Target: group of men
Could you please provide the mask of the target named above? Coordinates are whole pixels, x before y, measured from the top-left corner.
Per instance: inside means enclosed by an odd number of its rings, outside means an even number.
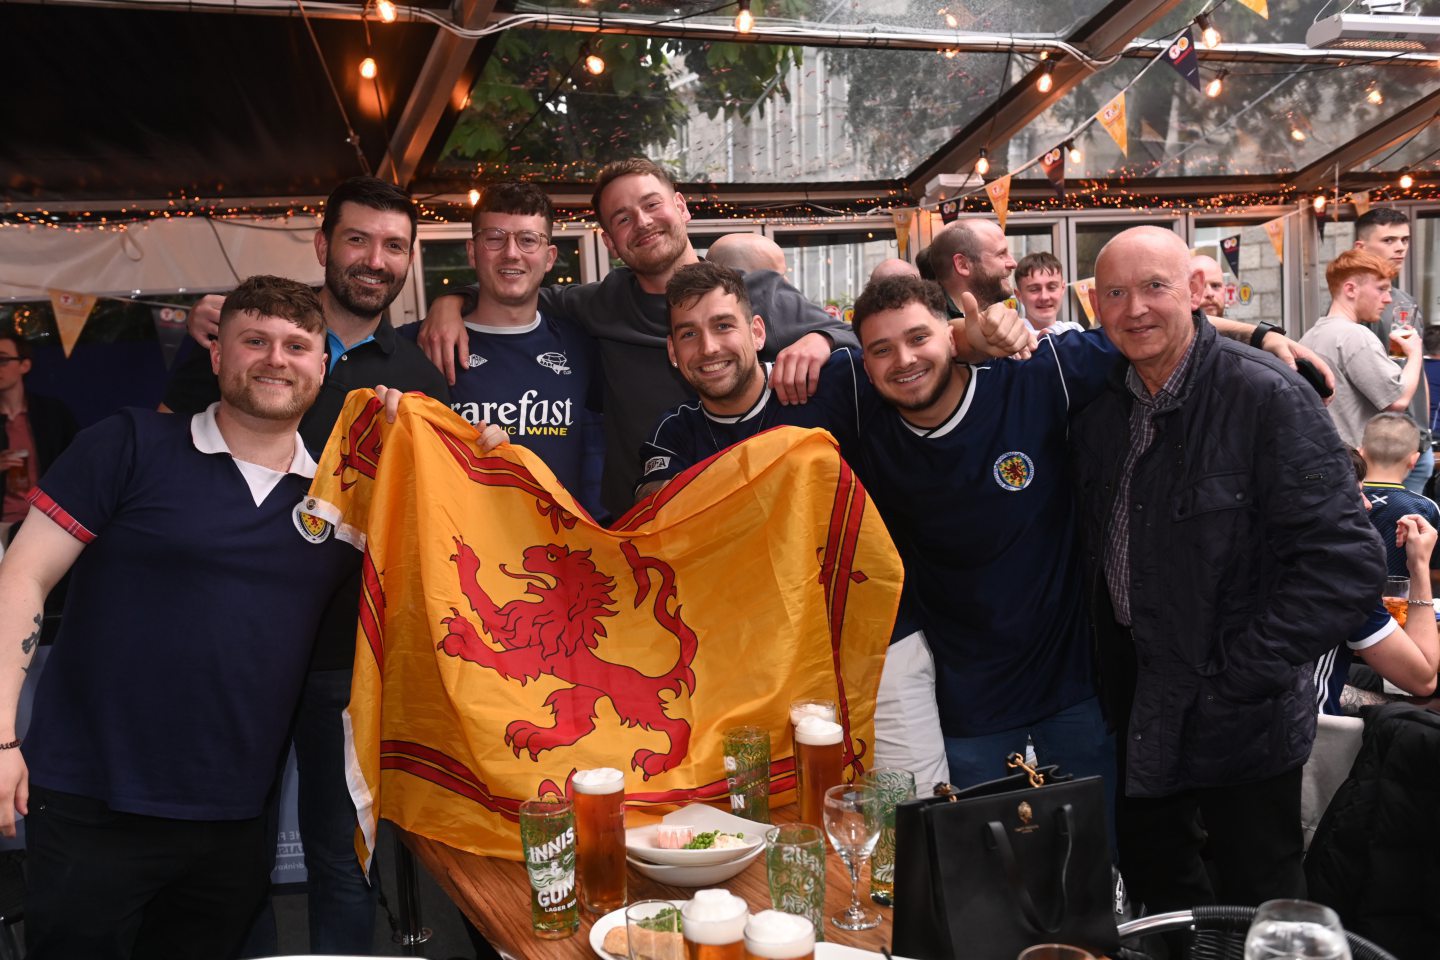
[[[1001,776],[1005,756],[1031,741],[1043,762],[1102,777],[1114,793],[1119,860],[1135,897],[1154,909],[1302,894],[1299,773],[1315,731],[1312,664],[1362,622],[1384,576],[1379,545],[1361,509],[1345,448],[1311,387],[1286,365],[1309,353],[1276,331],[1227,320],[1185,244],[1168,229],[1127,229],[1100,252],[1092,303],[1103,333],[1056,320],[1064,288],[1059,261],[1035,254],[1016,265],[1003,231],[989,220],[961,219],[938,233],[925,258],[938,283],[907,274],[875,280],[856,301],[853,327],[833,319],[783,279],[783,258],[752,239],[717,243],[702,263],[687,235],[688,204],[662,167],[638,158],[605,167],[591,200],[606,248],[625,263],[599,283],[545,288],[555,211],[541,190],[519,182],[487,185],[475,207],[468,250],[478,283],[460,296],[438,298],[417,340],[434,365],[385,319],[414,251],[415,207],[400,190],[367,177],[345,182],[330,199],[315,243],[326,286],[310,304],[295,283],[259,277],[191,313],[205,366],[177,378],[165,405],[183,416],[124,414],[93,428],[38,483],[25,529],[0,571],[0,752],[0,808],[28,812],[36,879],[26,931],[34,956],[222,956],[236,953],[264,896],[267,796],[289,735],[300,753],[302,831],[311,878],[312,950],[366,953],[374,902],[349,845],[355,818],[344,784],[341,733],[357,609],[356,560],[298,517],[298,498],[348,389],[383,384],[445,400],[474,424],[535,450],[596,517],[614,516],[712,454],[771,426],[825,426],[869,490],[906,564],[906,586],[877,703],[877,761],[962,785]],[[46,672],[23,760],[10,723],[43,594],[73,564],[78,593]],[[147,570],[161,551],[178,570],[161,603],[116,570]],[[245,555],[213,556],[233,537],[315,565],[304,573]],[[287,651],[241,669],[253,629]],[[176,610],[177,588],[191,606],[222,592],[246,611]],[[94,742],[70,740],[87,715],[106,719]],[[1207,836],[1221,886],[1213,890],[1200,855]],[[78,752],[104,759],[103,770],[80,771]],[[1004,304],[1019,292],[1025,316]],[[134,651],[152,633],[167,642]]]

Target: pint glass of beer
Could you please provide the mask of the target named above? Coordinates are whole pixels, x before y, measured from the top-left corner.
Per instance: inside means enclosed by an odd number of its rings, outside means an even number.
[[[842,783],[842,728],[839,724],[812,715],[802,717],[795,729],[795,762],[800,822],[822,827],[825,790]]]
[[[805,917],[774,910],[764,910],[752,916],[745,927],[745,960],[813,960],[815,945],[815,929],[813,923]]]
[[[694,897],[682,907],[682,926],[687,960],[744,960],[744,936],[748,913],[748,903],[724,889],[698,890]]]
[[[524,801],[519,807],[519,816],[522,848],[532,892],[532,921],[536,936],[545,939],[563,939],[574,935],[580,923],[575,890],[576,852],[574,820],[570,800],[551,796]]]
[[[1401,627],[1405,626],[1407,618],[1410,583],[1409,579],[1404,577],[1387,577],[1383,598],[1384,606]]]
[[[574,811],[577,830],[577,870],[580,902],[585,909],[596,914],[605,914],[624,905],[627,898],[627,877],[624,814],[624,774],[614,767],[576,771],[572,781],[574,789]]]

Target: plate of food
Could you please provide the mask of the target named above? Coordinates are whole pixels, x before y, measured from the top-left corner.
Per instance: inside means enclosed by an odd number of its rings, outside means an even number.
[[[627,854],[632,859],[673,866],[704,866],[734,861],[751,855],[764,845],[764,834],[769,825],[744,819],[702,804],[693,804],[665,815],[660,823],[627,829]]]
[[[737,858],[714,864],[659,864],[627,856],[630,866],[644,876],[660,883],[683,887],[703,887],[721,883],[739,874],[760,856],[764,849],[763,844],[753,844]]]
[[[593,951],[604,960],[630,960],[624,907],[599,917],[590,928],[589,941]],[[665,951],[664,939],[678,940],[682,935],[674,933],[654,933],[656,941],[648,946],[654,949],[646,949],[642,946],[642,953],[647,956],[662,957],[675,955]],[[686,901],[675,900],[671,901],[677,912]]]

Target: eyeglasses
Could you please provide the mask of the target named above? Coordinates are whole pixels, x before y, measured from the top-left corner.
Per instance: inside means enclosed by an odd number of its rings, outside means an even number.
[[[24,358],[16,356],[0,356],[0,366],[4,366],[13,362],[15,363],[22,362]]]
[[[519,251],[526,254],[533,254],[549,243],[549,237],[542,233],[526,230],[510,231],[498,228],[485,228],[475,233],[475,239],[482,243],[486,250],[497,252],[505,250],[512,236]]]

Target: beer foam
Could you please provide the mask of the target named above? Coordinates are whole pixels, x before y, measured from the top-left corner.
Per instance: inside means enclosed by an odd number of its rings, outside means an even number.
[[[751,956],[765,960],[786,960],[807,954],[814,949],[814,926],[807,918],[776,910],[764,910],[752,916],[745,930],[746,949]]]
[[[608,794],[621,791],[624,787],[624,773],[616,768],[595,768],[577,771],[572,778],[572,784],[577,792],[588,794]]]
[[[802,718],[795,728],[794,738],[796,742],[812,746],[820,746],[841,743],[843,730],[840,725],[817,716],[811,715]]]
[[[815,716],[833,723],[836,718],[834,704],[811,702],[798,702],[791,704],[789,709],[791,724],[797,726],[805,716]]]
[[[697,944],[725,945],[742,942],[748,914],[748,903],[724,889],[699,890],[682,908],[682,925],[685,939]]]

